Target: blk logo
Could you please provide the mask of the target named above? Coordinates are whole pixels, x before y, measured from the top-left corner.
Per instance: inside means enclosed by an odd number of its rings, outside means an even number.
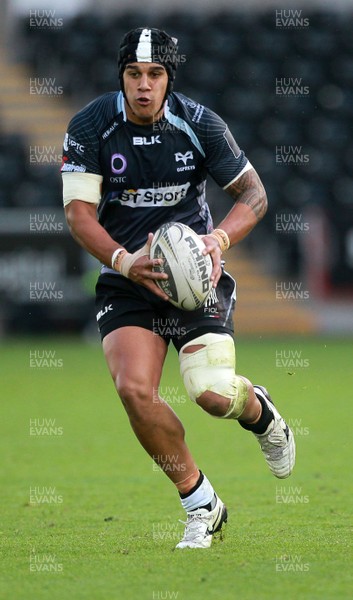
[[[150,138],[146,137],[134,136],[133,139],[133,145],[146,145],[161,144],[160,135],[153,135],[149,137]]]

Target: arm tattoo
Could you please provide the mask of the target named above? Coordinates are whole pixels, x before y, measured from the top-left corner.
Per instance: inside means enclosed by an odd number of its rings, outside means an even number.
[[[251,169],[243,174],[240,178],[227,187],[226,192],[230,194],[237,203],[242,203],[248,205],[253,211],[258,221],[262,219],[266,212],[267,208],[267,198],[265,190],[261,181],[258,175],[254,169]]]

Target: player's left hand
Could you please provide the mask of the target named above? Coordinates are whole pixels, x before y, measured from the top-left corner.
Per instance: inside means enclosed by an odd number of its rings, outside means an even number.
[[[207,235],[205,236],[200,236],[202,240],[206,247],[203,251],[203,255],[210,254],[212,260],[213,266],[212,272],[210,278],[213,286],[215,289],[217,285],[222,273],[221,266],[221,250],[218,241],[213,236]]]

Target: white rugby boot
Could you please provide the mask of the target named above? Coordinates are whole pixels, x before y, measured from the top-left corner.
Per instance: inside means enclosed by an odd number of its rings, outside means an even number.
[[[257,397],[261,396],[268,406],[269,410],[273,413],[274,417],[265,433],[261,434],[254,434],[260,445],[266,461],[271,471],[276,477],[281,479],[286,478],[290,475],[294,467],[295,461],[295,443],[293,434],[289,427],[276,409],[266,388],[258,385],[254,385],[254,390]]]
[[[213,510],[210,511],[204,508],[199,508],[187,513],[187,521],[180,521],[185,525],[185,529],[183,538],[176,546],[177,549],[190,548],[208,548],[212,545],[213,538],[218,537],[222,541],[224,537],[224,529],[227,522],[227,510],[225,505],[215,493],[216,499],[216,504]]]

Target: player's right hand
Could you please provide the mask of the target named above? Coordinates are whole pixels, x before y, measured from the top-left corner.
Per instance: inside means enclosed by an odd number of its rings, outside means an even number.
[[[145,287],[163,300],[169,300],[169,297],[156,285],[155,281],[160,280],[167,279],[168,275],[164,273],[159,273],[152,270],[154,266],[162,263],[162,259],[150,259],[150,248],[153,237],[153,233],[149,233],[147,242],[142,248],[131,254],[127,252],[123,255],[119,265],[119,270],[121,274],[135,282]]]

